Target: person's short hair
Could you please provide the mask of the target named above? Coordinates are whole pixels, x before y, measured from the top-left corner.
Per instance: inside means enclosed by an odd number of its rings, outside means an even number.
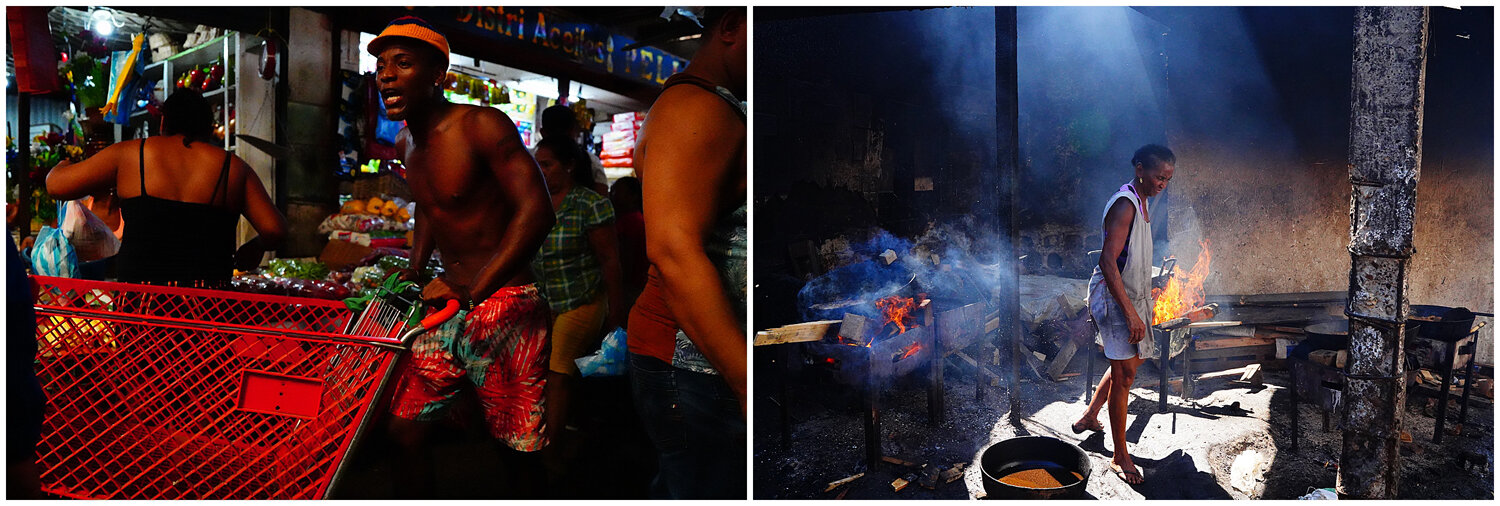
[[[1175,165],[1175,155],[1171,150],[1164,146],[1156,144],[1147,144],[1136,151],[1131,161],[1131,165],[1141,164],[1145,169],[1155,169],[1167,164],[1171,164]]]
[[[565,105],[558,104],[543,109],[541,120],[541,131],[544,137],[560,135],[569,135],[569,132],[578,126],[578,121],[573,111]]]
[[[727,16],[734,15],[743,20],[748,21],[747,16],[747,8],[744,6],[710,6],[704,8],[704,34],[713,34],[723,19]]]
[[[610,197],[618,212],[631,212],[641,210],[643,196],[641,183],[639,179],[633,176],[626,176],[616,180],[610,187]]]
[[[592,163],[586,152],[571,138],[564,136],[552,136],[543,138],[536,146],[536,150],[547,149],[559,162],[569,166],[569,173],[574,184],[586,188],[591,188],[594,184]]]
[[[184,146],[188,146],[191,142],[198,141],[212,144],[214,140],[213,112],[209,103],[199,92],[188,89],[180,89],[173,92],[161,107],[163,118],[162,135],[176,135],[180,134],[184,136]]]

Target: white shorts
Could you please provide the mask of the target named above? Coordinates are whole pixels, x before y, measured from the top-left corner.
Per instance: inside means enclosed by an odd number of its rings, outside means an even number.
[[[1090,307],[1099,333],[1098,343],[1102,344],[1106,358],[1112,360],[1123,360],[1138,357],[1151,358],[1156,356],[1156,347],[1148,325],[1148,335],[1139,343],[1131,344],[1128,321],[1118,305],[1109,297],[1104,297],[1097,301],[1091,301]]]

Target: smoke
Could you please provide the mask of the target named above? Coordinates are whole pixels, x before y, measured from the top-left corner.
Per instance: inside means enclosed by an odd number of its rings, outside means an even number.
[[[981,226],[971,217],[949,223],[931,223],[923,233],[911,239],[897,237],[882,229],[870,229],[866,240],[847,240],[850,263],[832,269],[804,285],[798,294],[798,304],[804,320],[839,319],[845,312],[874,317],[872,301],[894,295],[910,297],[922,292],[929,298],[967,303],[992,301],[1008,263],[1004,261],[1011,251],[1009,243],[1001,236]]]
[[[937,133],[947,135],[942,166],[938,170],[945,173],[943,179],[953,187],[945,193],[945,206],[966,207],[970,214],[989,220],[997,216],[998,192],[1003,191],[1001,174],[996,170],[999,152],[996,101],[996,13],[994,7],[956,7],[921,12],[914,16],[914,31],[918,34],[922,57],[931,70],[925,87],[932,93],[933,113],[939,116],[939,123],[947,130]]]
[[[1025,203],[1043,219],[1098,225],[1105,198],[1133,176],[1129,162],[1136,148],[1149,143],[1166,144],[1166,99],[1167,62],[1161,45],[1166,29],[1127,7],[1019,8],[1018,13],[1018,66],[1020,129],[1024,187],[1042,189]]]

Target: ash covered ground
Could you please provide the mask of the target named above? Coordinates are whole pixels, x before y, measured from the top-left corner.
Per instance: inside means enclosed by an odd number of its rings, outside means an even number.
[[[966,462],[962,479],[927,489],[914,482],[897,493],[892,486],[893,480],[923,476],[923,469],[885,463],[873,467],[865,463],[860,405],[850,389],[807,369],[790,373],[791,442],[784,448],[777,403],[766,396],[777,391],[772,383],[761,381],[772,374],[758,368],[754,434],[754,499],[965,499],[984,496],[977,456],[991,443],[1019,435],[1047,435],[1077,444],[1089,454],[1094,466],[1087,485],[1088,497],[1103,499],[1294,499],[1314,489],[1334,487],[1342,441],[1335,414],[1331,430],[1325,433],[1320,409],[1302,403],[1300,450],[1292,451],[1289,378],[1285,370],[1267,370],[1262,387],[1234,383],[1227,377],[1200,381],[1192,406],[1172,395],[1168,413],[1158,413],[1156,388],[1135,388],[1129,408],[1127,436],[1135,461],[1145,474],[1146,484],[1130,487],[1107,470],[1113,444],[1104,433],[1073,434],[1068,427],[1084,410],[1082,376],[1062,381],[1022,381],[1021,427],[1008,423],[1008,394],[1003,387],[987,387],[983,399],[976,401],[973,373],[951,365],[947,371],[945,420],[936,427],[928,423],[925,373],[920,370],[889,385],[882,397],[883,454],[916,464],[946,468]],[[1494,499],[1494,410],[1491,403],[1473,401],[1461,435],[1448,434],[1441,445],[1432,443],[1434,419],[1424,413],[1427,398],[1409,393],[1404,427],[1413,440],[1404,444],[1399,499]],[[1149,363],[1138,374],[1137,383],[1154,383],[1157,374]],[[865,476],[827,492],[829,483],[863,472]],[[1450,429],[1458,420],[1458,401],[1453,399],[1447,416]],[[1081,355],[1072,368],[1081,370]],[[1107,413],[1100,418],[1108,426]]]

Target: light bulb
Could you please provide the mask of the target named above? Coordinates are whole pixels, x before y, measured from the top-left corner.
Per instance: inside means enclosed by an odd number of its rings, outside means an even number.
[[[91,18],[94,32],[102,37],[107,37],[112,34],[115,28],[114,17],[112,13],[104,9],[98,9],[91,14]]]

